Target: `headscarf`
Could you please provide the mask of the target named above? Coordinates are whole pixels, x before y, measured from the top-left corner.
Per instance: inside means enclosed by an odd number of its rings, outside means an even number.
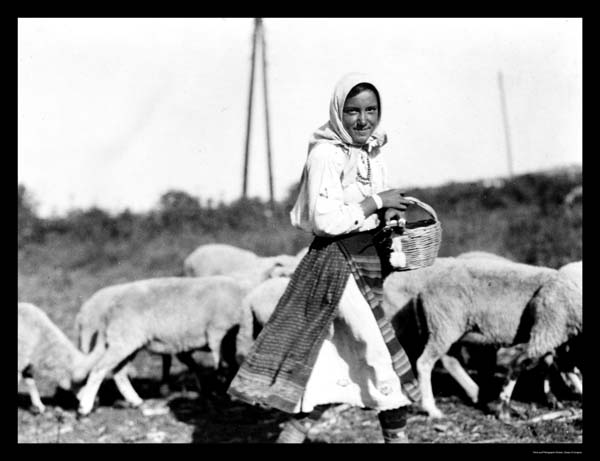
[[[351,154],[353,150],[361,149],[361,147],[354,145],[351,137],[343,126],[342,117],[344,104],[347,97],[352,88],[360,83],[368,83],[372,85],[376,88],[379,95],[379,122],[371,136],[367,142],[367,152],[371,152],[374,147],[382,147],[387,141],[387,135],[382,131],[378,129],[381,121],[381,92],[378,86],[374,82],[372,78],[365,74],[361,73],[349,73],[342,77],[335,86],[333,94],[330,101],[329,110],[330,117],[328,122],[316,130],[312,135],[309,141],[309,152],[316,143],[323,142],[328,142],[342,146],[350,151],[350,158],[357,157]]]

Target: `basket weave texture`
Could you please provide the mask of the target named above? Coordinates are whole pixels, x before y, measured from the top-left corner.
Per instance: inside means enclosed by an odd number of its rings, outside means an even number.
[[[393,239],[400,238],[403,252],[406,258],[406,266],[393,268],[396,270],[412,270],[432,265],[437,257],[441,245],[442,235],[442,228],[435,211],[431,206],[413,197],[405,197],[412,201],[414,205],[419,206],[432,216],[432,219],[407,224],[401,227],[395,227],[392,235]]]

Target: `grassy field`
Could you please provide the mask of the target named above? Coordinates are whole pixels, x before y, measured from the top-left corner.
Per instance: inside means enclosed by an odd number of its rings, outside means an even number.
[[[230,243],[267,256],[283,253],[293,254],[310,243],[310,236],[292,228],[287,218],[287,208],[275,215],[263,214],[251,221],[239,209],[229,210],[228,225],[216,225],[206,229],[183,225],[171,226],[157,232],[107,238],[104,234],[87,238],[86,234],[75,237],[72,232],[48,232],[41,238],[20,242],[18,253],[18,299],[41,306],[70,339],[75,340],[74,319],[83,301],[100,288],[117,283],[153,277],[181,275],[183,259],[199,245],[212,242]],[[132,381],[142,397],[149,400],[144,410],[119,407],[119,400],[110,381],[101,387],[101,406],[84,421],[75,420],[74,408],[54,405],[54,384],[40,379],[40,390],[50,409],[46,415],[34,416],[28,410],[28,399],[21,386],[18,404],[18,441],[22,443],[51,442],[90,442],[257,443],[273,441],[284,415],[278,412],[254,409],[240,403],[225,401],[205,401],[194,393],[193,381],[182,365],[174,362],[174,372],[177,378],[173,394],[167,399],[161,399],[157,391],[161,360],[142,351],[133,362],[138,376]],[[533,189],[534,200],[512,190],[475,190],[458,185],[453,189],[418,190],[410,192],[435,207],[443,227],[443,242],[439,256],[449,256],[472,250],[490,251],[518,261],[554,267],[582,258],[582,202],[565,207],[540,180]],[[433,423],[417,411],[412,414],[409,431],[413,441],[423,443],[582,443],[582,402],[566,395],[565,406],[572,414],[551,421],[527,422],[549,410],[524,391],[517,401],[523,411],[521,417],[511,424],[500,422],[467,404],[460,390],[450,385],[442,372],[437,369],[434,386],[441,408],[449,415],[439,423]],[[310,436],[311,443],[381,443],[373,412],[348,408],[330,410]],[[572,184],[562,184],[558,198],[581,178],[576,178]]]

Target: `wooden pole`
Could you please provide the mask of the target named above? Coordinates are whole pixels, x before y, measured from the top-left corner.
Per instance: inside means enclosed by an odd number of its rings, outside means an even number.
[[[263,81],[264,102],[266,130],[266,142],[267,152],[268,170],[270,205],[272,209],[274,205],[274,199],[272,167],[272,160],[270,136],[269,109],[268,108],[267,74],[266,49],[266,44],[264,34],[264,28],[262,25],[262,20],[259,19],[260,33],[262,49]]]
[[[505,138],[507,154],[507,158],[508,168],[509,177],[512,178],[514,173],[513,170],[513,164],[511,146],[510,134],[507,111],[503,81],[503,77],[502,72],[498,72],[498,83],[500,91],[501,105],[503,119]]]
[[[247,188],[249,153],[252,112],[255,65],[255,60],[257,40],[257,33],[260,22],[259,18],[255,18],[254,25],[254,29],[252,43],[251,68],[250,73],[249,99],[248,100],[247,125],[245,145],[244,167],[243,176],[243,184],[242,197],[247,199]]]

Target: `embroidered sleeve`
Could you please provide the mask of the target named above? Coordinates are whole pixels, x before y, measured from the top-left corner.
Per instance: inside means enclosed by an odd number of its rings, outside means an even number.
[[[315,146],[307,159],[308,183],[308,198],[310,213],[310,218],[313,230],[318,235],[339,235],[359,229],[365,219],[362,209],[358,203],[344,204],[341,176],[345,158],[345,154],[334,146],[322,143]]]

